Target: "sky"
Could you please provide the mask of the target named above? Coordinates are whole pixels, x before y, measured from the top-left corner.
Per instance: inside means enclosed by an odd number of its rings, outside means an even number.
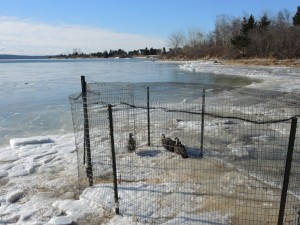
[[[0,54],[42,55],[63,54],[72,53],[75,48],[87,53],[121,48],[127,51],[136,49],[168,47],[168,38],[172,33],[177,31],[196,28],[206,33],[213,30],[216,17],[222,14],[238,17],[249,14],[259,17],[265,12],[275,15],[281,10],[287,9],[293,16],[300,5],[300,0],[200,0],[0,0]]]

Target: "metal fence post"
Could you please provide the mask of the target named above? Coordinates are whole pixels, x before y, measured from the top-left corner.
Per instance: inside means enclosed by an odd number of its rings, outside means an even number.
[[[283,225],[284,216],[286,201],[288,188],[289,182],[290,173],[293,155],[293,153],[295,138],[297,126],[297,119],[298,118],[294,117],[291,122],[291,126],[289,139],[287,155],[286,160],[285,170],[283,183],[282,190],[280,205],[278,220],[278,225]]]
[[[85,78],[84,76],[81,76],[82,96],[83,103],[84,121],[84,163],[84,165],[87,157],[87,164],[86,173],[89,180],[89,185],[92,186],[93,186],[93,171],[92,166],[91,151],[90,144],[89,125],[89,121],[87,103],[87,94]]]
[[[115,210],[116,214],[119,214],[119,201],[118,192],[117,175],[116,160],[114,142],[114,136],[113,123],[112,108],[111,104],[108,105],[109,123],[110,132],[111,144],[112,164],[113,170],[113,180],[114,190],[115,206]]]
[[[151,143],[150,142],[150,98],[149,87],[147,87],[147,116],[148,132],[148,145],[149,147]]]
[[[203,152],[204,138],[204,122],[205,106],[205,88],[203,88],[202,102],[202,106],[201,121],[201,144],[200,148],[201,152],[201,157],[203,156]]]

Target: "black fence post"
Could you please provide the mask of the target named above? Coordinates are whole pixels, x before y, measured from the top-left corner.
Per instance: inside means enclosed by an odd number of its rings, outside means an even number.
[[[286,203],[287,194],[289,182],[290,173],[293,155],[294,144],[295,140],[297,125],[297,119],[298,118],[294,117],[291,122],[291,126],[289,139],[287,155],[286,160],[285,170],[283,183],[282,190],[280,205],[278,220],[278,225],[283,225],[284,215]]]
[[[202,106],[201,121],[201,141],[200,139],[201,143],[200,149],[201,151],[201,157],[203,156],[203,152],[204,138],[204,122],[205,106],[205,88],[203,88],[202,102]]]
[[[147,116],[148,132],[148,145],[149,147],[151,143],[150,142],[150,98],[149,87],[147,87]]]
[[[110,104],[108,105],[109,123],[110,132],[111,144],[112,164],[113,170],[113,178],[114,190],[115,206],[115,210],[116,214],[119,214],[119,203],[118,190],[117,175],[116,160],[114,142],[114,136],[113,123],[112,108]]]
[[[93,173],[92,164],[91,151],[90,144],[89,125],[89,121],[87,103],[87,94],[85,78],[84,76],[81,76],[82,96],[83,103],[84,121],[84,163],[84,165],[87,157],[87,164],[86,173],[89,180],[89,185],[92,186],[93,186]]]

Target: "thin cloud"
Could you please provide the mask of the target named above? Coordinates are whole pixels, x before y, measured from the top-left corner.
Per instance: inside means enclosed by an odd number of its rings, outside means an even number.
[[[13,54],[58,54],[72,52],[72,48],[80,48],[82,52],[94,52],[112,49],[117,49],[121,48],[127,50],[131,50],[150,47],[160,48],[164,46],[164,40],[153,37],[147,37],[142,35],[121,33],[96,27],[65,24],[60,24],[56,25],[27,20],[22,20],[10,17],[0,17],[0,53]]]

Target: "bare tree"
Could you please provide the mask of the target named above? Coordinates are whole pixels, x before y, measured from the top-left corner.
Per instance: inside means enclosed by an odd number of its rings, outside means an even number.
[[[203,44],[205,40],[205,36],[204,32],[203,32],[198,28],[191,28],[187,30],[187,40],[186,45],[191,46],[189,47],[196,46]]]
[[[179,48],[183,47],[185,40],[185,35],[183,31],[176,31],[178,32],[174,32],[169,36],[168,41],[168,43],[169,47],[173,49],[175,53],[177,52]]]
[[[234,18],[234,17],[222,14],[223,15],[218,15],[215,22],[215,28],[214,32],[215,34],[216,44],[226,45],[225,46],[230,44],[230,41],[234,33],[238,33],[241,27],[241,20]]]
[[[273,19],[274,27],[279,28],[288,27],[292,25],[291,18],[291,13],[286,9],[279,11],[276,17]]]

